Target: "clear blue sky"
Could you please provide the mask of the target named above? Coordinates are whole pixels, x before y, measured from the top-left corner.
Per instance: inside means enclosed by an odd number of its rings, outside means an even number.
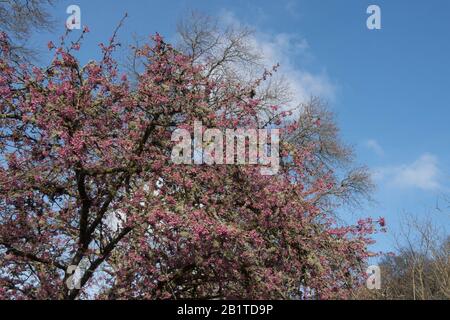
[[[320,94],[329,100],[331,108],[336,112],[344,140],[355,147],[358,162],[367,165],[374,173],[378,189],[374,196],[378,203],[363,209],[359,215],[385,216],[390,232],[378,237],[379,242],[375,249],[389,250],[392,244],[391,235],[399,230],[400,218],[404,211],[422,216],[429,215],[448,232],[450,225],[449,214],[450,208],[439,200],[441,194],[450,194],[450,0],[393,0],[367,0],[233,1],[201,0],[191,1],[141,1],[74,0],[59,2],[53,11],[63,33],[67,5],[78,4],[82,11],[82,23],[92,30],[84,46],[86,59],[95,57],[98,52],[96,44],[102,41],[106,42],[125,11],[130,15],[120,33],[120,40],[131,42],[133,33],[144,36],[158,32],[169,39],[174,37],[177,20],[191,9],[251,26],[257,31],[256,40],[262,43],[274,59],[280,59],[285,72],[308,94]],[[368,30],[366,26],[366,9],[371,4],[379,5],[382,13],[382,30]],[[46,45],[49,35],[42,32],[30,41],[42,47]],[[436,204],[443,208],[447,207],[447,213],[437,213]]]

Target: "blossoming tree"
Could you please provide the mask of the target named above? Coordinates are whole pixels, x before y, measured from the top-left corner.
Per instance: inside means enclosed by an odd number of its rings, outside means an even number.
[[[135,50],[145,64],[133,86],[112,57],[117,44],[115,35],[108,45],[101,45],[102,58],[82,66],[76,57],[81,42],[49,46],[55,57],[47,68],[13,64],[6,35],[1,36],[0,82],[0,299],[77,299],[256,298],[294,299],[299,298],[345,298],[352,288],[364,280],[365,261],[370,255],[367,247],[376,223],[370,219],[361,220],[355,225],[339,225],[332,212],[319,205],[317,200],[335,188],[336,178],[333,172],[319,165],[311,166],[315,142],[299,144],[291,142],[301,123],[287,119],[286,111],[279,111],[277,106],[268,106],[251,95],[274,71],[266,71],[258,80],[245,84],[206,76],[205,65],[176,50],[156,34],[150,43]],[[210,128],[278,128],[283,132],[280,144],[281,166],[277,176],[262,176],[258,166],[206,165],[174,165],[171,160],[171,133],[178,128],[191,129],[195,121],[201,121]]]

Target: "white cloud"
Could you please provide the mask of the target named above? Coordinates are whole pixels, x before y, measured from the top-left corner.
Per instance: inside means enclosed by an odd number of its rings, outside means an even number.
[[[377,140],[373,139],[370,139],[365,142],[365,146],[374,152],[379,156],[383,156],[384,155],[384,151],[380,144],[379,144]]]
[[[438,165],[438,160],[436,156],[426,153],[410,164],[405,164],[397,166],[382,167],[375,170],[373,176],[375,180],[384,181],[394,186],[404,188],[418,188],[424,190],[436,190],[442,188],[439,179],[440,171]]]
[[[324,70],[317,72],[312,72],[305,69],[305,62],[301,65],[297,62],[311,60],[312,56],[308,42],[303,38],[296,34],[288,33],[267,33],[257,29],[255,26],[248,26],[256,32],[249,39],[250,43],[263,58],[262,63],[269,68],[279,63],[280,65],[279,71],[274,75],[273,80],[278,81],[282,78],[289,86],[292,97],[292,101],[288,107],[292,107],[297,106],[309,100],[313,96],[317,96],[329,100],[334,100],[336,88]],[[221,15],[224,25],[241,26],[242,24],[231,11],[224,11]]]

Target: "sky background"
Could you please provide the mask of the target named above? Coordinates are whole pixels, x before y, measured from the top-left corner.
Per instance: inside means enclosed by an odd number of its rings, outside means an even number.
[[[355,148],[358,163],[370,167],[378,189],[373,196],[376,202],[363,208],[356,213],[343,212],[345,219],[351,221],[358,216],[386,217],[389,232],[377,236],[376,250],[390,251],[394,242],[392,236],[400,230],[402,219],[406,213],[431,218],[448,233],[450,226],[450,203],[443,202],[443,195],[450,195],[450,56],[450,0],[402,0],[390,1],[340,0],[230,1],[206,0],[184,1],[154,1],[132,0],[127,1],[79,0],[75,1],[59,1],[52,10],[59,27],[54,35],[41,31],[29,41],[43,51],[39,59],[45,63],[50,57],[45,47],[49,40],[55,40],[64,32],[64,24],[68,16],[65,9],[72,4],[80,5],[82,25],[87,25],[91,31],[84,43],[82,57],[87,60],[98,57],[98,43],[107,41],[125,12],[129,16],[119,34],[122,43],[132,43],[134,34],[141,38],[158,32],[168,40],[175,39],[176,23],[187,13],[194,10],[217,17],[224,23],[245,25],[254,29],[255,33],[252,39],[264,55],[269,66],[281,62],[280,73],[285,75],[297,92],[296,99],[300,101],[312,95],[318,95],[327,100],[331,109],[336,113],[343,140]],[[382,30],[367,30],[367,7],[372,4],[380,5],[382,17]]]

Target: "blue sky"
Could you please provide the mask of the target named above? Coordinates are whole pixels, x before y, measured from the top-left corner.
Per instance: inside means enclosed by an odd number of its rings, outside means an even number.
[[[120,41],[132,43],[132,35],[145,36],[158,32],[169,39],[174,37],[177,21],[189,10],[195,10],[218,17],[225,21],[247,25],[255,29],[255,40],[271,64],[282,63],[281,71],[292,81],[300,99],[311,94],[317,94],[328,100],[331,108],[337,114],[344,141],[355,147],[358,163],[367,165],[373,171],[377,188],[374,199],[378,202],[362,209],[358,215],[385,216],[390,232],[377,237],[376,249],[391,250],[392,234],[398,231],[402,215],[407,212],[421,216],[429,216],[448,231],[450,226],[449,213],[441,213],[434,208],[449,206],[440,200],[442,194],[450,194],[450,61],[450,17],[450,2],[446,0],[386,1],[345,0],[223,1],[211,0],[181,1],[141,1],[73,0],[58,2],[53,12],[62,33],[68,4],[80,5],[82,13],[82,24],[89,26],[91,32],[84,46],[86,60],[98,54],[97,43],[106,42],[120,19],[127,12],[129,17],[120,33]],[[382,15],[382,30],[368,30],[366,26],[367,8],[371,3],[380,6]],[[37,46],[44,48],[49,38],[49,34],[41,33],[29,40]],[[42,61],[48,54],[42,53]]]

